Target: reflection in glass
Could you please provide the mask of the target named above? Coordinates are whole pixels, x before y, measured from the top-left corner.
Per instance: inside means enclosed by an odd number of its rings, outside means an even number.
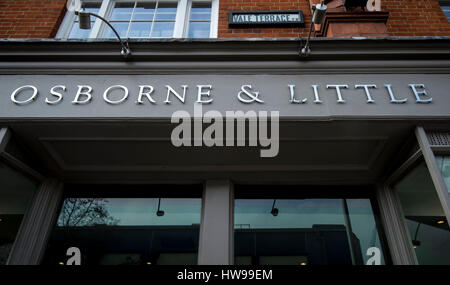
[[[160,2],[159,1],[157,10],[156,21],[175,21],[176,16],[177,4],[178,3],[168,3]]]
[[[25,213],[31,201],[37,186],[36,182],[31,180],[15,170],[1,163],[0,164],[0,265],[6,264],[8,258],[17,233]]]
[[[111,24],[116,30],[121,38],[125,38],[126,37],[128,32],[129,24],[128,22],[111,22]],[[108,28],[106,31],[105,39],[106,38],[116,38],[115,34],[112,29]]]
[[[161,264],[175,264],[184,265],[197,263],[197,258],[201,204],[201,198],[66,198],[64,202],[46,254],[45,263],[54,265],[67,260],[65,254],[68,247],[78,247],[82,254],[82,264],[88,265]],[[160,211],[164,211],[164,215],[158,215],[158,203]]]
[[[400,202],[409,232],[411,243],[414,248],[419,264],[427,265],[430,264],[450,264],[450,229],[427,168],[425,162],[422,161],[400,181],[393,186]]]
[[[191,8],[189,20],[189,24],[188,37],[191,38],[209,38],[210,34],[211,16],[211,3],[197,3],[193,2]]]
[[[151,37],[156,38],[167,38],[172,37],[174,31],[177,7],[178,2],[162,2],[158,1],[152,2],[144,2],[133,1],[129,2],[117,2],[112,12],[110,19],[110,23],[118,30],[120,37],[125,38],[147,38]],[[106,28],[104,34],[105,38],[115,38],[114,32]]]
[[[156,7],[156,3],[147,3],[143,2],[145,3],[137,3],[133,16],[133,21],[153,21],[155,9]]]
[[[210,23],[208,22],[191,22],[189,26],[189,30],[188,37],[191,38],[209,38],[210,34]]]
[[[369,258],[366,254],[368,248],[375,247],[381,250],[380,239],[370,201],[369,199],[292,199],[276,199],[276,209],[273,199],[235,199],[235,264],[264,264],[269,265],[281,264],[285,265],[328,264],[366,264]],[[384,264],[384,259],[382,255],[380,264]],[[278,210],[276,215],[272,214],[274,209]]]
[[[117,2],[119,3],[116,3],[114,8],[112,12],[111,19],[109,20],[114,21],[120,20],[123,21],[128,21],[132,18],[131,17],[135,4],[134,2],[128,3],[123,3]]]
[[[129,37],[134,38],[148,38],[149,36],[152,24],[152,22],[133,22],[131,25],[129,35]]]
[[[150,35],[154,38],[164,38],[171,37],[173,33],[174,27],[174,22],[155,22],[153,28],[152,35]]]
[[[450,157],[448,156],[436,156],[436,160],[441,171],[442,175],[443,178],[447,187],[447,190],[449,194],[450,192]]]

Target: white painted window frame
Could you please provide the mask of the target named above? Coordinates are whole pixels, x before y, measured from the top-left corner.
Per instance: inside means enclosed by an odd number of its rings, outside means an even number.
[[[190,10],[193,2],[211,2],[211,15],[210,38],[218,38],[218,32],[219,6],[219,0],[178,0],[177,11],[173,36],[172,38],[187,38],[188,30],[187,28],[189,23]],[[68,11],[65,16],[61,25],[57,33],[56,38],[64,39],[68,39],[69,35],[74,23],[75,16],[74,12]],[[112,12],[115,2],[127,2],[132,0],[86,0],[82,2],[102,2],[98,14],[104,18],[108,19]],[[90,39],[99,38],[104,34],[104,30],[108,27],[100,19],[96,18],[89,36]],[[159,0],[159,2],[174,2],[174,0]],[[136,0],[142,2],[155,1],[153,0]]]

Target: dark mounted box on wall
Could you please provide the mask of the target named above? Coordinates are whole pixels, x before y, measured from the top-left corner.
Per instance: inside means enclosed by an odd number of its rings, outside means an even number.
[[[301,10],[292,10],[286,11],[229,11],[229,26],[236,26],[298,26],[304,26],[304,19],[303,14]]]

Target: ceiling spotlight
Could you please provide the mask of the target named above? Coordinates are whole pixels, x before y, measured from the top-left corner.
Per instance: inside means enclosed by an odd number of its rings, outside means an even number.
[[[418,240],[412,240],[413,248],[416,248],[420,246],[421,244],[422,243]]]
[[[307,265],[307,263],[305,262],[301,262],[300,265],[303,266]]]
[[[147,265],[152,265],[152,262],[146,262]]]
[[[64,262],[58,262],[58,265],[65,265]]]
[[[158,204],[158,208],[156,214],[159,218],[160,217],[164,216],[165,212],[161,210],[160,209],[161,198],[159,198]]]
[[[278,216],[279,211],[276,207],[275,209],[275,205],[276,199],[274,199],[274,200],[270,214],[271,213],[274,217]]]
[[[443,220],[439,220],[438,222],[437,220],[437,224],[443,224],[446,222]]]

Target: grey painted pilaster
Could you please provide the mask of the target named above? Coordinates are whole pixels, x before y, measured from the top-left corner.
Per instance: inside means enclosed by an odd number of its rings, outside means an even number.
[[[234,248],[233,244],[234,236],[234,221],[233,217],[234,201],[233,184],[227,180],[210,180],[205,182],[202,204],[202,220],[200,230],[200,238],[198,260],[198,265],[229,265],[233,264],[234,256]]]
[[[46,179],[40,186],[34,197],[29,209],[27,211],[22,222],[8,261],[8,265],[35,265],[39,264],[44,254],[47,242],[56,219],[58,206],[62,197],[63,189],[63,183],[55,179]]]
[[[417,260],[410,243],[408,232],[403,221],[403,216],[398,206],[399,205],[395,194],[389,186],[385,185],[379,185],[377,191],[377,198],[380,211],[381,220],[386,236],[387,241],[390,251],[391,258],[394,265],[413,265],[417,264]]]
[[[450,221],[450,195],[448,195],[448,191],[440,169],[437,163],[433,152],[430,146],[425,130],[421,127],[416,127],[416,136],[424,157],[427,166],[434,185],[439,199],[441,203],[442,207],[448,221]]]
[[[11,134],[8,128],[0,128],[0,154],[3,153],[8,143],[11,136]]]

